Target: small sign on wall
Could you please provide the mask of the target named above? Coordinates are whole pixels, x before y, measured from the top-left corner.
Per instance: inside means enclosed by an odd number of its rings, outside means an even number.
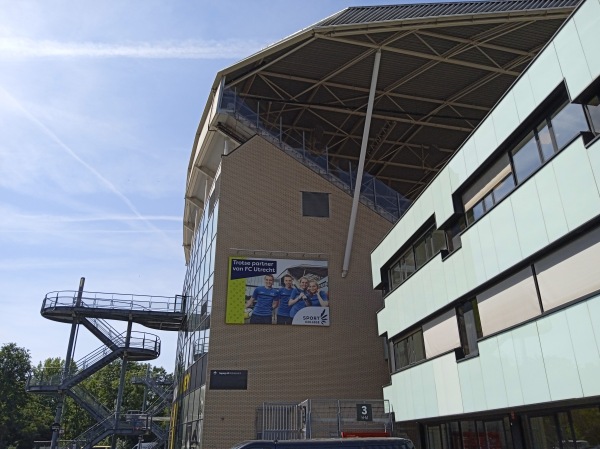
[[[372,411],[372,407],[371,404],[357,404],[357,421],[373,421]]]
[[[210,370],[210,390],[247,390],[247,380],[248,370]]]

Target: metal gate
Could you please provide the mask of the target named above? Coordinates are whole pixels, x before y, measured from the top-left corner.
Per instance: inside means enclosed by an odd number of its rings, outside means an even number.
[[[257,410],[257,439],[277,440],[304,439],[303,432],[303,422],[305,415],[301,406],[296,403],[263,403],[262,407]]]
[[[324,399],[320,400],[310,399],[299,403],[264,403],[257,411],[256,427],[258,439],[280,440],[297,439],[330,438],[349,436],[391,436],[393,421],[388,400],[338,400]]]

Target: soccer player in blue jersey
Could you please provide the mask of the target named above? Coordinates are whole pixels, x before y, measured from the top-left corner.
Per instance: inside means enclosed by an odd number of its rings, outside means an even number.
[[[293,284],[293,280],[292,276],[288,274],[283,277],[284,287],[279,289],[279,305],[277,311],[277,324],[292,324],[292,319],[290,316],[290,310],[289,301],[291,296],[294,291]]]
[[[250,324],[272,324],[272,311],[278,307],[279,299],[279,290],[274,288],[273,289],[274,277],[268,273],[264,278],[264,286],[256,287],[250,299],[246,303],[246,307],[251,307],[254,303],[254,309],[250,318]]]
[[[291,295],[288,305],[291,307],[289,312],[290,318],[294,319],[293,318],[297,312],[308,305],[308,288],[309,280],[305,277],[301,277],[299,281],[299,287],[295,288]]]
[[[308,292],[308,299],[310,302],[311,306],[324,307],[328,307],[329,301],[327,293],[324,291],[319,290],[317,281],[309,281]]]

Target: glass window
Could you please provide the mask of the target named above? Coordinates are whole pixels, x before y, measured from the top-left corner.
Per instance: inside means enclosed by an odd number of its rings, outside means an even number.
[[[422,330],[418,330],[418,331],[405,338],[393,343],[394,353],[395,369],[399,370],[405,367],[413,364],[425,359],[425,353]]]
[[[435,230],[432,234],[432,244],[433,252],[432,256],[447,248],[444,231],[440,230]]]
[[[547,161],[556,151],[556,149],[547,123],[544,119],[544,122],[538,126],[537,130],[537,134],[539,143],[544,161]]]
[[[440,434],[440,426],[427,426],[428,443],[427,447],[430,449],[442,449],[442,440]]]
[[[483,200],[484,206],[486,212],[490,210],[493,206],[494,205],[494,201],[493,194],[490,192],[489,194],[485,196]]]
[[[511,173],[496,186],[493,191],[494,203],[498,203],[500,201],[505,197],[513,190],[515,186],[514,179],[512,173]]]
[[[589,130],[585,117],[583,109],[580,105],[569,103],[552,117],[551,121],[553,130],[558,148],[561,149],[573,139],[577,135],[581,132]]]
[[[478,347],[477,340],[483,336],[477,303],[475,299],[473,299],[457,307],[457,315],[461,345],[463,356],[474,355],[478,354]]]
[[[390,271],[391,285],[393,289],[402,283],[402,276],[400,262],[394,264],[391,269]]]
[[[409,365],[408,353],[407,344],[407,340],[405,339],[394,343],[393,347],[394,349],[394,359],[396,371],[404,367]]]
[[[473,206],[473,208],[466,212],[466,219],[468,224],[471,224],[478,220],[485,212],[483,201],[481,201]]]
[[[576,439],[574,438],[571,426],[567,412],[561,412],[557,414],[559,425],[560,433],[561,437],[562,449],[577,449],[576,444]]]
[[[485,449],[508,449],[512,447],[510,435],[507,435],[509,427],[508,426],[508,419],[504,420],[487,421],[483,423],[484,427],[483,438],[486,442],[483,445]]]
[[[534,135],[531,132],[512,153],[513,162],[516,176],[518,183],[522,182],[534,172],[537,168],[541,166],[541,162],[537,143]]]
[[[476,426],[474,421],[461,421],[462,440],[464,449],[480,449],[479,441],[477,433]]]
[[[416,268],[419,268],[425,264],[428,260],[426,246],[426,239],[423,239],[417,243],[414,248]]]
[[[600,447],[600,407],[589,408],[575,409],[570,412],[571,417],[576,440],[576,449],[588,449]]]
[[[548,415],[546,416],[532,417],[530,420],[530,424],[532,443],[532,449],[556,449],[560,448],[560,440],[555,420],[553,415]]]
[[[595,134],[600,134],[600,96],[596,95],[586,103],[586,108]]]
[[[411,274],[415,272],[415,260],[412,247],[401,257],[401,269],[403,277],[403,281],[407,279]]]

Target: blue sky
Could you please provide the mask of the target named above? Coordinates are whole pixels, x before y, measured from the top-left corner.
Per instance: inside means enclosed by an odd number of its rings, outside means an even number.
[[[11,341],[30,350],[34,363],[49,357],[65,356],[70,326],[41,318],[39,310],[46,291],[77,289],[80,276],[86,277],[85,290],[171,296],[181,293],[185,269],[182,241],[182,219],[185,178],[194,136],[211,85],[218,70],[349,5],[377,4],[382,2],[318,0],[288,1],[139,0],[71,1],[45,0],[0,0],[0,217],[0,345]],[[171,371],[174,365],[176,333],[159,333],[163,341],[163,354],[156,363]],[[76,357],[83,356],[100,344],[82,329],[78,342]]]

